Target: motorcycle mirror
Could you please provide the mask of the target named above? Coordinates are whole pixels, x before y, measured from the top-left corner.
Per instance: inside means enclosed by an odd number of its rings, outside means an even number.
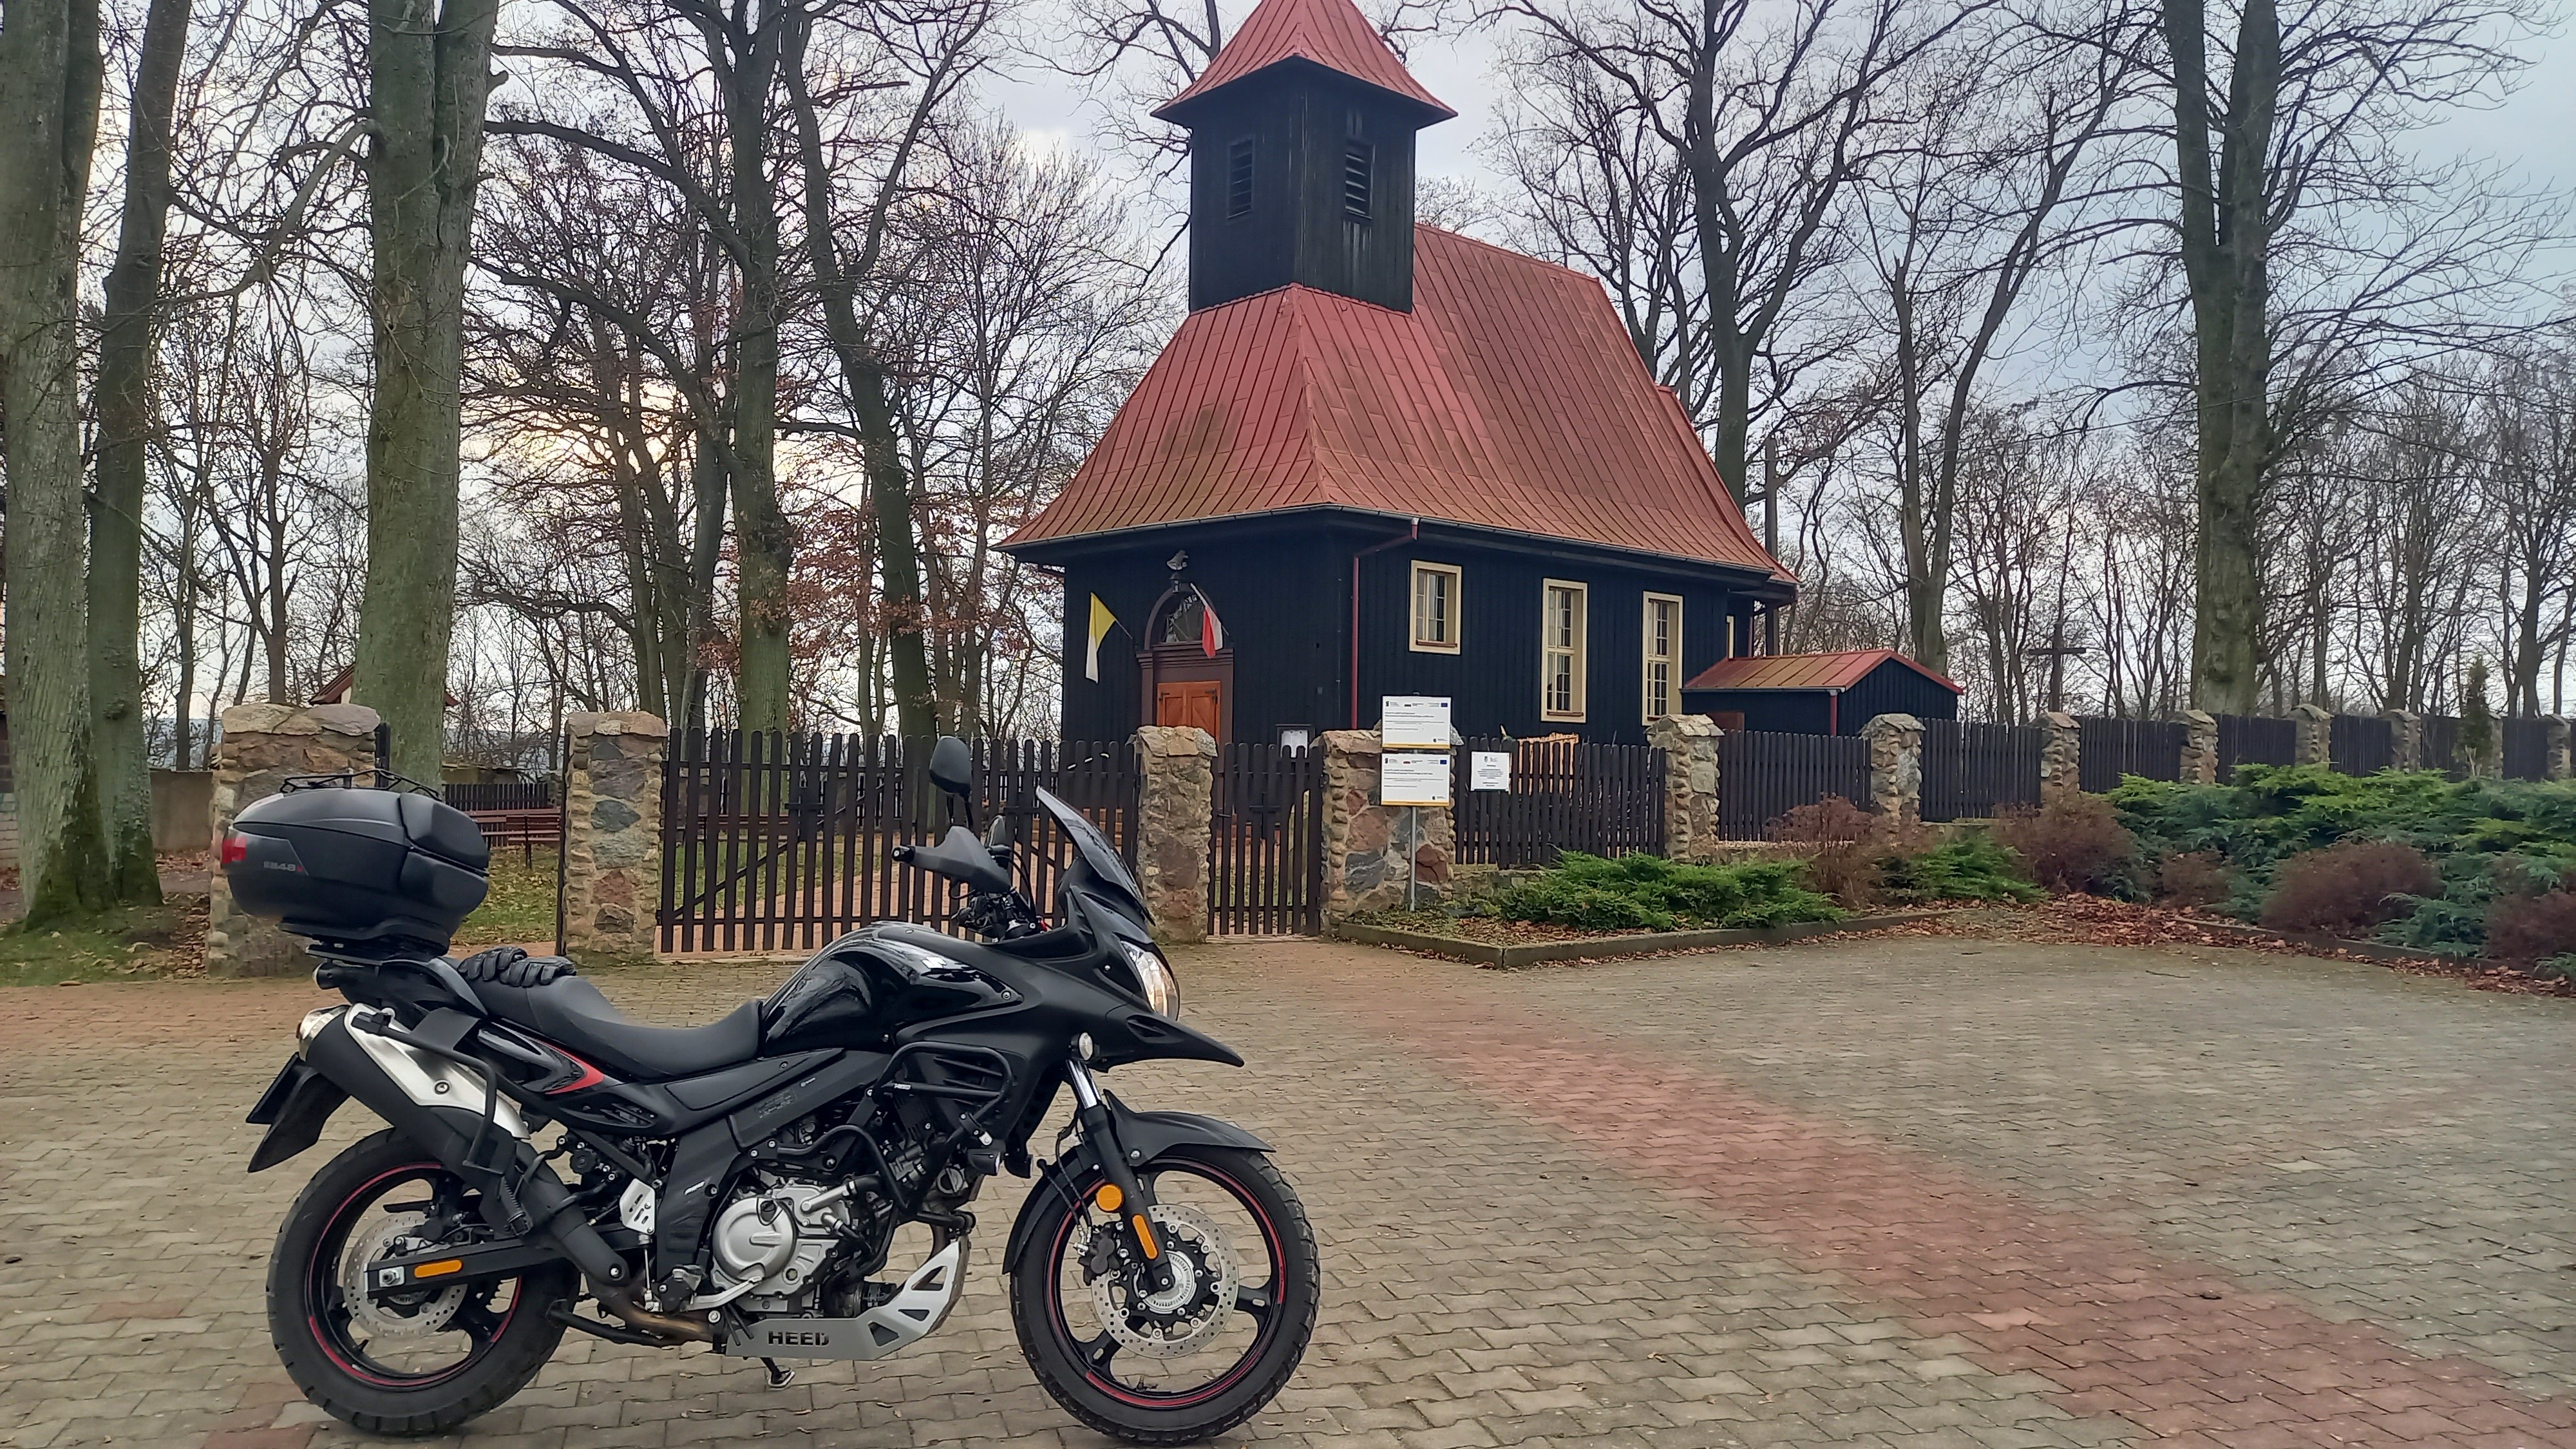
[[[965,742],[956,736],[942,736],[937,742],[930,757],[928,771],[933,782],[943,791],[951,795],[964,796],[970,793],[973,783],[973,772],[971,754]]]

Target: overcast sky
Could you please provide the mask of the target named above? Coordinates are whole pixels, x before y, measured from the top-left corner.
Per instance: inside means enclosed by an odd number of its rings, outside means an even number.
[[[2563,12],[2555,34],[2529,44],[2530,66],[2517,92],[2496,109],[2465,113],[2422,135],[2422,149],[2429,158],[2494,159],[2519,171],[2534,185],[2564,190],[2576,186],[2576,33]],[[1494,129],[1497,87],[1489,39],[1481,35],[1411,37],[1409,64],[1416,76],[1460,115],[1421,134],[1421,174],[1470,180],[1500,194],[1506,183],[1483,163],[1476,144]],[[1015,125],[1088,148],[1101,113],[1074,81],[1033,68],[987,88],[989,97]],[[1222,0],[1230,25],[1251,9],[1250,0]],[[2576,0],[2561,0],[2562,8],[2576,8]]]

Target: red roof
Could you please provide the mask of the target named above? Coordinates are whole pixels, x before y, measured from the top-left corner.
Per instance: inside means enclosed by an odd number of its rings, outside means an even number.
[[[1187,88],[1151,113],[1158,119],[1177,119],[1174,113],[1196,99],[1272,65],[1299,58],[1419,103],[1442,120],[1457,114],[1429,93],[1402,65],[1351,0],[1263,0],[1208,67]]]
[[[1409,314],[1294,285],[1193,313],[1185,320],[1063,493],[1009,541],[1021,545],[1189,521],[1301,509],[1337,508],[1442,521],[1760,570],[1788,581],[1751,533],[1674,396],[1653,382],[1598,282],[1579,273],[1429,227],[1416,227],[1416,308]]]
[[[1890,648],[1805,654],[1744,656],[1721,661],[1683,684],[1684,691],[1756,689],[1797,690],[1841,689],[1851,687],[1883,664],[1893,659],[1958,694],[1962,688],[1951,680]]]

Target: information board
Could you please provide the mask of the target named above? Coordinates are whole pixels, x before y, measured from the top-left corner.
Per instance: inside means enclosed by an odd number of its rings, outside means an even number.
[[[1417,748],[1446,749],[1452,742],[1451,715],[1452,700],[1448,697],[1410,696],[1382,696],[1381,737],[1383,746],[1392,749]]]
[[[1510,791],[1513,756],[1507,752],[1476,751],[1471,754],[1470,789],[1476,791]]]
[[[1452,803],[1452,756],[1446,752],[1404,752],[1388,751],[1381,755],[1381,803],[1390,806],[1446,806]]]

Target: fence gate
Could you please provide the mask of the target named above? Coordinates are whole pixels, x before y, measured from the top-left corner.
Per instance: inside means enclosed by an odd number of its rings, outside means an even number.
[[[1321,931],[1323,898],[1323,759],[1321,751],[1252,743],[1220,743],[1214,774],[1208,872],[1209,931],[1221,935],[1317,934]]]
[[[2044,731],[2036,726],[1926,719],[1923,744],[1920,818],[1929,821],[1993,818],[2002,810],[2039,804]]]
[[[1867,810],[1873,800],[1868,741],[1862,737],[1781,732],[1725,731],[1719,737],[1719,836],[1733,840],[1760,840],[1772,822],[1791,810],[1835,796]]]
[[[890,860],[892,847],[933,843],[948,825],[944,799],[926,777],[930,743],[854,736],[695,731],[675,741],[664,770],[660,946],[665,951],[806,950],[869,921],[891,919],[943,926],[954,907],[954,885]],[[1012,813],[1021,850],[1021,886],[1043,914],[1053,914],[1055,882],[1072,858],[1072,845],[1034,803],[1031,787],[1048,788],[1084,813],[1132,863],[1138,772],[1131,742],[986,741],[975,744],[978,822],[1000,809]]]
[[[1454,751],[1453,813],[1458,863],[1521,867],[1552,867],[1566,850],[1608,857],[1635,852],[1660,853],[1664,850],[1664,751],[1650,746],[1590,744],[1571,740],[1488,739],[1468,742]],[[1510,753],[1512,760],[1510,790],[1471,790],[1471,757],[1478,752]]]

